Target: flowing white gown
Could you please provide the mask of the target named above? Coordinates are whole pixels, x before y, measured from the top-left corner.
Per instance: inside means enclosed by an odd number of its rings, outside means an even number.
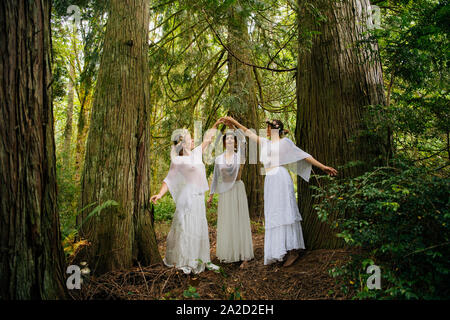
[[[233,160],[229,163],[226,162],[225,153],[217,157],[215,161],[213,180],[211,187],[211,194],[215,193],[219,193],[217,229],[217,236],[216,255],[221,262],[229,263],[233,262],[250,260],[254,258],[249,213],[246,193],[244,183],[240,180],[236,180],[240,166],[240,152],[233,153]]]
[[[286,138],[281,139],[276,143],[261,137],[261,160],[266,170],[264,189],[265,238],[264,245],[264,264],[267,265],[277,261],[282,261],[287,252],[294,249],[305,249],[301,225],[302,218],[299,211],[292,179],[286,167],[307,181],[308,182],[312,166],[303,159],[311,156],[297,147],[290,139]]]
[[[211,269],[218,269],[218,267],[210,263],[210,249],[208,227],[206,217],[205,201],[204,196],[205,191],[209,189],[206,177],[205,167],[202,161],[202,147],[200,146],[193,150],[189,156],[181,156],[175,155],[172,148],[170,169],[168,174],[164,180],[176,204],[176,210],[174,214],[170,231],[167,237],[166,250],[166,254],[163,260],[166,266],[175,267],[181,270],[185,273],[199,273],[205,270],[205,266]]]

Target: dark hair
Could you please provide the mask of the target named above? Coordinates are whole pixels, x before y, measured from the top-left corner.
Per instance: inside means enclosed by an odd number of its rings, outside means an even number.
[[[176,146],[180,144],[181,142],[182,144],[184,139],[183,135],[179,134],[180,135],[175,136],[175,140],[173,140],[174,147],[175,146]],[[183,148],[181,147],[178,153],[179,156],[183,156]]]
[[[266,120],[266,122],[271,129],[278,129],[279,131],[279,135],[281,136],[286,134],[289,133],[289,130],[285,130],[282,121],[277,119],[272,119],[274,120]]]
[[[237,135],[233,133],[235,132],[227,132],[223,135],[222,139],[223,143],[223,149],[226,150],[226,136],[229,135],[233,135],[234,137],[235,144],[234,147],[234,151],[237,151],[237,147],[238,141],[236,136]]]

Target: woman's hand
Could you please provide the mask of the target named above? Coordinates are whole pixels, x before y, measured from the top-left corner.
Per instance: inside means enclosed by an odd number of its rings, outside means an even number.
[[[327,173],[331,176],[336,176],[338,172],[337,170],[331,167],[325,166],[321,169]]]
[[[222,118],[219,118],[214,124],[212,128],[215,129],[217,129],[218,125],[222,123],[224,123],[224,122]]]
[[[153,195],[150,199],[150,201],[154,204],[158,203],[157,202],[157,200],[161,199],[163,197],[159,194],[155,195]]]
[[[237,122],[235,119],[229,116],[226,116],[221,118],[223,122],[224,123],[228,126],[230,127],[232,126],[236,126]]]

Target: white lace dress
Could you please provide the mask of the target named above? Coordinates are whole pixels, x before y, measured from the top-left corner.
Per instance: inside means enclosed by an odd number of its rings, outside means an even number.
[[[171,157],[172,159],[169,172],[164,181],[167,185],[172,196],[176,204],[176,210],[174,214],[170,231],[167,237],[166,250],[166,254],[163,260],[166,266],[171,267],[175,267],[181,270],[185,273],[199,273],[205,270],[205,266],[211,269],[218,269],[218,267],[210,263],[210,249],[208,227],[206,216],[205,201],[204,194],[208,187],[205,169],[202,159],[202,152],[201,145],[193,150],[190,156],[177,156],[172,153]]]
[[[222,262],[230,263],[240,261],[247,261],[254,258],[252,238],[247,198],[244,183],[240,180],[235,180],[234,171],[236,174],[239,170],[240,164],[238,160],[238,155],[234,154],[233,161],[230,165],[224,163],[224,156],[222,162],[216,161],[213,181],[211,189],[211,194],[220,189],[219,196],[218,207],[216,256]],[[224,180],[231,183],[219,183]]]
[[[311,165],[303,159],[311,156],[297,147],[290,139],[284,138],[279,141],[274,143],[264,138],[261,138],[262,145],[261,150],[261,158],[266,170],[266,175],[264,185],[264,204],[265,226],[264,253],[264,264],[267,265],[278,261],[282,261],[287,252],[294,249],[305,249],[305,245],[302,232],[301,224],[302,218],[299,211],[294,189],[293,181],[286,167],[307,181],[309,180],[311,169]]]
[[[245,152],[246,142],[244,134],[239,130],[228,130],[226,134],[232,134],[236,136],[238,144],[236,152],[233,152],[232,157],[227,162],[226,151],[218,156],[215,160],[213,179],[210,194],[218,193],[219,197],[218,206],[216,255],[219,260],[227,263],[250,260],[254,258],[251,229],[248,206],[247,197],[244,183],[238,178],[241,164],[245,164]],[[218,136],[218,141],[222,142],[222,136]]]
[[[305,249],[301,225],[302,218],[300,214],[295,196],[293,182],[287,169],[283,167],[278,167],[275,174],[266,175],[264,185],[264,204],[265,226],[264,253],[264,264],[266,265],[278,261],[282,261],[287,251],[294,249]]]
[[[176,205],[176,210],[173,217],[171,228],[167,237],[165,258],[163,260],[166,266],[179,268],[185,273],[199,273],[204,271],[206,264],[210,262],[210,248],[208,228],[205,206],[204,192],[194,192],[196,185],[191,185],[187,184],[181,193]]]

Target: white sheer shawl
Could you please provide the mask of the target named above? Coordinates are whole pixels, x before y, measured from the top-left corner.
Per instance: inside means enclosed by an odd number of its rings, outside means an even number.
[[[298,147],[287,137],[283,138],[276,142],[271,141],[265,138],[260,137],[261,152],[260,159],[264,166],[264,170],[266,174],[276,174],[276,169],[269,170],[267,169],[283,166],[308,182],[310,177],[312,166],[309,162],[305,161],[306,158],[311,157],[311,155],[302,150]]]
[[[184,153],[189,153],[189,155],[179,156],[176,147],[172,145],[171,156],[171,162],[168,174],[164,180],[177,206],[182,205],[188,205],[188,203],[180,203],[181,198],[189,203],[190,195],[203,193],[209,189],[206,174],[205,167],[202,161],[202,146],[200,145],[190,152],[184,149]]]
[[[240,169],[240,165],[245,163],[246,152],[246,139],[244,133],[239,129],[234,130],[228,130],[224,135],[231,134],[236,135],[237,141],[237,152],[233,152],[233,157],[230,163],[227,162],[226,157],[226,151],[224,152],[215,159],[214,168],[213,178],[210,191],[210,194],[218,193],[222,193],[226,192],[232,188],[235,182],[238,175]],[[216,145],[222,142],[223,135],[221,133],[216,140]]]

